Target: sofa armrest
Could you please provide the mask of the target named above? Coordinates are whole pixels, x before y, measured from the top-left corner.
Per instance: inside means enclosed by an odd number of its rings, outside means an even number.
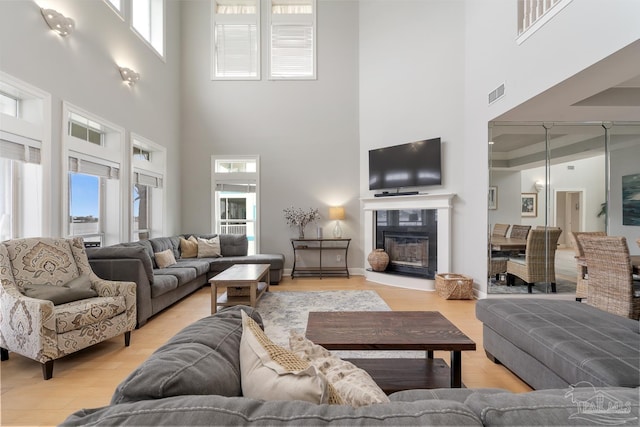
[[[0,346],[42,363],[56,359],[58,355],[56,324],[54,313],[54,304],[50,301],[32,298],[26,296],[19,292],[15,285],[7,280],[1,280],[0,313],[1,323]]]
[[[90,276],[92,286],[101,297],[110,296],[110,297],[119,296],[123,296],[125,300],[126,313],[127,317],[127,330],[129,331],[134,329],[137,321],[136,314],[137,310],[136,291],[137,283],[130,281],[115,281],[102,279],[93,273]]]
[[[89,262],[93,271],[99,278],[112,281],[116,281],[135,282],[136,316],[138,328],[145,324],[147,319],[152,316],[151,293],[151,284],[143,267],[141,259],[126,258],[121,259],[90,259]]]
[[[127,247],[109,246],[111,247],[97,248],[88,248],[86,251],[89,261],[100,259],[136,259],[140,260],[143,270],[148,278],[149,283],[153,283],[153,263],[144,247]],[[115,280],[110,277],[106,279]]]

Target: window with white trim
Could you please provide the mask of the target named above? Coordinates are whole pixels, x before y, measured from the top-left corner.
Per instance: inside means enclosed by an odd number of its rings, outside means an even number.
[[[269,71],[269,79],[316,79],[316,0],[269,0]]]
[[[132,27],[160,56],[164,57],[164,41],[165,37],[164,12],[165,7],[164,0],[131,0],[131,23]]]
[[[212,157],[212,168],[213,194],[212,221],[214,233],[223,234],[243,234],[247,236],[249,246],[248,254],[256,254],[259,250],[258,232],[259,192],[259,158],[255,156],[235,156],[233,157]]]
[[[122,241],[122,232],[121,171],[124,130],[121,128],[78,108],[65,103],[63,107],[64,127],[68,130],[64,140],[64,151],[66,160],[63,166],[67,177],[67,184],[65,192],[65,219],[63,225],[66,235],[73,237],[83,237],[86,246],[101,246],[114,244]]]
[[[114,11],[120,15],[122,15],[122,0],[104,0]]]
[[[0,71],[0,241],[14,238],[40,236],[45,235],[44,208],[42,151],[45,125],[45,102],[48,96]]]
[[[212,79],[227,80],[260,80],[260,0],[212,0],[212,38],[213,42],[212,65]]]
[[[166,148],[136,135],[132,135],[132,164],[133,168],[132,187],[131,241],[136,241],[164,235],[163,223],[164,213],[164,182],[166,158]]]

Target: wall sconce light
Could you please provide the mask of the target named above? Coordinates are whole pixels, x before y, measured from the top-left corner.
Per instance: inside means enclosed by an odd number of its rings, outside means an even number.
[[[536,181],[534,184],[534,187],[537,192],[539,192],[543,190],[545,186],[544,182],[540,181]]]
[[[131,86],[135,85],[140,79],[140,74],[131,69],[126,67],[121,67],[119,68],[121,76],[124,82],[125,82]]]
[[[74,31],[75,27],[75,22],[73,19],[66,17],[60,13],[53,9],[47,9],[41,8],[41,12],[45,20],[50,28],[59,35],[64,37],[70,34]]]
[[[334,238],[338,239],[342,237],[342,230],[340,226],[340,220],[344,220],[345,216],[345,212],[344,207],[340,206],[336,207],[330,207],[329,212],[329,218],[332,220],[336,220],[336,224],[332,234]]]

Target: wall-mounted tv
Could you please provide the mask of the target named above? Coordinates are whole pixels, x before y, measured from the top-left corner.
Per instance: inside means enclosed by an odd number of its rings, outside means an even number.
[[[388,189],[398,189],[408,187],[441,185],[441,138],[434,138],[425,140],[371,150],[369,152],[369,190]]]

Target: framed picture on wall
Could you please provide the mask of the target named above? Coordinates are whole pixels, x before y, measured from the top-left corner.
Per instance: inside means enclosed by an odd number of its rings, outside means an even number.
[[[521,193],[521,217],[537,217],[537,193]]]
[[[488,209],[491,210],[496,210],[498,205],[498,201],[497,196],[498,198],[497,187],[495,186],[491,186],[489,187],[488,198]]]

